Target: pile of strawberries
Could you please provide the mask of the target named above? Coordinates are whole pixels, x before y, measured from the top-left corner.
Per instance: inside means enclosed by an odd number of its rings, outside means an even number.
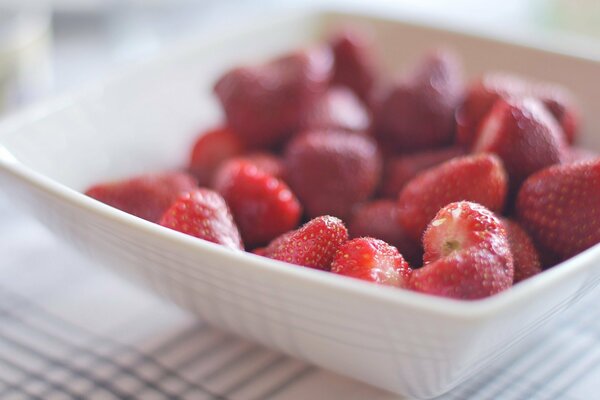
[[[91,187],[85,194],[120,209],[163,226],[237,250],[245,250],[273,259],[378,283],[451,298],[478,299],[497,293],[600,242],[600,159],[595,153],[575,147],[579,125],[578,110],[570,93],[559,85],[529,82],[516,76],[492,72],[464,86],[460,62],[454,54],[439,49],[423,57],[412,69],[392,81],[381,74],[367,37],[346,30],[323,45],[293,52],[260,65],[236,67],[222,76],[213,88],[225,115],[224,125],[202,133],[194,144],[186,172],[155,173]]]

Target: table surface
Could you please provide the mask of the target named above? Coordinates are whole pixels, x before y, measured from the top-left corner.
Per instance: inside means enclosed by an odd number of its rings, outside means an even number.
[[[300,362],[212,328],[196,318],[112,276],[56,239],[36,222],[16,209],[4,198],[0,197],[0,361],[0,399],[118,399],[129,398],[152,399],[396,399],[394,395]],[[55,93],[74,88],[135,59],[156,52],[176,38],[194,31],[211,28],[208,20],[219,21],[219,17],[248,6],[247,2],[234,1],[219,5],[204,1],[200,13],[186,12],[183,6],[169,12],[130,8],[83,15],[62,12],[55,21]],[[592,298],[574,309],[540,334],[540,338],[530,350],[503,365],[497,365],[445,395],[443,399],[485,398],[496,399],[587,399],[596,397],[600,387],[600,309],[596,306],[598,299]],[[450,11],[438,1],[421,2],[413,8],[415,2],[401,0],[395,4],[395,12],[428,15],[432,18],[470,18],[481,11],[474,1],[459,1],[465,8]],[[524,29],[546,30],[544,25],[535,26],[530,12],[533,2],[526,7],[520,2],[509,0],[496,18],[481,17],[477,23],[502,25],[503,18]]]

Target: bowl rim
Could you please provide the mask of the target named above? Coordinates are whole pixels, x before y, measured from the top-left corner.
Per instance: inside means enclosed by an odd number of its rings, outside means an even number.
[[[592,268],[595,260],[600,260],[600,243],[544,272],[517,284],[507,290],[483,299],[466,301],[446,298],[391,287],[376,285],[356,279],[308,268],[299,267],[246,252],[232,250],[161,226],[126,213],[89,197],[82,193],[48,177],[19,161],[2,143],[3,133],[10,132],[30,122],[68,107],[78,100],[136,72],[138,69],[168,60],[172,56],[192,50],[196,51],[204,45],[215,45],[215,37],[225,39],[245,31],[250,25],[239,25],[235,30],[224,30],[222,35],[216,35],[213,31],[181,40],[169,50],[147,57],[73,90],[22,109],[0,119],[0,169],[31,185],[79,208],[123,225],[127,225],[141,232],[190,250],[201,251],[239,263],[249,264],[261,271],[319,286],[319,289],[343,291],[358,296],[458,319],[467,322],[480,321],[512,308],[523,302],[534,299],[540,293],[545,292],[568,277]],[[397,16],[381,15],[377,12],[359,12],[335,9],[320,9],[289,13],[277,13],[278,18],[290,18],[296,20],[310,18],[322,21],[332,17],[370,17],[397,23],[484,39],[600,63],[600,53],[583,55],[571,49],[554,47],[548,42],[541,43],[538,37],[514,42],[509,38],[455,26],[434,26],[417,18],[402,19]],[[255,26],[267,21],[274,15],[266,15],[251,24]]]

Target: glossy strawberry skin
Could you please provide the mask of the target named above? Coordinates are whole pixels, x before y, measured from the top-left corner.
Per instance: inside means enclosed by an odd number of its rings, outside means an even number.
[[[375,60],[374,56],[370,51],[370,45],[369,40],[366,35],[357,31],[345,30],[334,37],[331,41],[331,46],[334,56],[334,71],[332,80],[333,84],[346,86],[353,90],[356,95],[368,104],[375,84],[376,72]]]
[[[411,270],[408,264],[403,258],[396,248],[381,240],[369,237],[362,237],[348,241],[340,246],[332,263],[331,272],[342,275],[380,284],[403,288],[408,288]]]
[[[534,99],[510,100],[498,100],[486,118],[481,125],[477,140],[474,145],[474,152],[489,152],[497,154],[502,160],[509,175],[511,186],[515,191],[529,175],[545,167],[565,161],[567,154],[567,146],[559,127],[553,118],[540,102]]]
[[[232,129],[248,147],[259,148],[273,147],[283,142],[298,129],[302,118],[308,108],[325,92],[332,73],[333,57],[329,50],[320,48],[296,52],[276,59],[264,65],[236,68],[223,75],[215,85],[214,90],[222,105],[228,124]]]
[[[457,60],[451,53],[439,51],[425,57],[411,74],[395,84],[384,93],[375,112],[375,129],[378,137],[384,144],[392,147],[398,152],[406,153],[448,145],[452,143],[454,134],[454,115],[462,94],[462,74]]]
[[[181,195],[169,208],[160,219],[160,225],[190,235],[234,249],[240,250],[244,249],[239,232],[225,201],[219,194],[209,189],[199,188]]]
[[[449,160],[453,158],[465,155],[465,151],[459,146],[451,147],[392,157],[385,161],[384,172],[380,192],[383,197],[396,198],[404,186],[412,179],[424,170],[433,167]]]
[[[232,212],[235,220],[241,232],[243,240],[248,248],[252,248],[264,245],[276,237],[296,227],[299,223],[302,211],[301,206],[296,197],[284,182],[260,170],[254,164],[241,160],[233,160],[223,165],[219,170],[215,179],[215,189],[224,197]]]
[[[493,213],[479,204],[463,201],[449,204],[438,212],[429,225],[423,237],[423,243],[425,251],[423,267],[412,272],[411,279],[411,288],[420,292],[452,298],[472,300],[486,297],[507,289],[512,285],[514,272],[513,259],[504,225]]]
[[[301,201],[308,216],[333,215],[343,219],[349,216],[354,206],[368,199],[374,192],[379,182],[381,171],[381,159],[377,145],[373,139],[364,135],[335,131],[311,131],[296,137],[288,146],[285,153],[286,180]]]
[[[329,271],[335,255],[339,247],[348,240],[348,232],[342,221],[337,218],[330,216],[321,216],[311,220],[295,231],[288,232],[273,240],[261,253],[266,257],[294,264],[311,268]]]
[[[94,185],[86,190],[85,194],[95,199],[128,213],[153,222],[157,222],[165,211],[182,192],[186,192],[197,187],[196,180],[191,176],[185,173],[175,172],[167,172],[163,173],[147,174],[128,179]]]
[[[428,224],[440,209],[451,202],[465,200],[479,203],[496,212],[502,211],[505,202],[507,191],[507,176],[501,161],[496,156],[489,154],[481,154],[461,157],[453,159],[423,172],[409,182],[400,193],[398,200],[398,211],[399,221],[408,234],[415,240],[419,240]]]
[[[371,119],[369,112],[358,98],[347,87],[337,86],[331,88],[319,99],[312,104],[302,119],[299,130],[331,129],[365,133],[370,129]]]
[[[527,179],[518,193],[516,209],[519,221],[531,235],[543,254],[546,249],[564,260],[577,254],[600,242],[600,166],[600,160],[553,166],[536,173]]]
[[[398,221],[398,216],[397,205],[395,201],[382,199],[369,202],[358,207],[353,213],[348,226],[349,233],[351,238],[367,237],[371,237],[382,240],[397,248],[404,258],[412,265],[421,265],[423,251],[422,251],[420,242],[414,240],[408,236]]]
[[[228,159],[242,154],[244,150],[243,142],[227,127],[217,127],[203,133],[196,141],[193,146],[188,165],[188,171],[195,176],[200,186],[207,186],[211,184],[214,174],[221,163]]]
[[[507,219],[502,220],[505,227],[510,248],[514,261],[514,278],[513,283],[517,283],[542,272],[542,268],[539,255],[531,238],[518,222]]]

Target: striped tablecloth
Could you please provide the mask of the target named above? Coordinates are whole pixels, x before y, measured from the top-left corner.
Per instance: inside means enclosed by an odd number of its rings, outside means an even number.
[[[31,219],[0,200],[0,399],[278,399],[282,400],[311,399],[393,399],[397,396],[303,363],[210,327],[200,320],[121,281],[74,253]],[[529,351],[504,365],[496,366],[441,397],[447,399],[591,399],[600,397],[600,307],[596,298],[578,306],[540,335],[540,339]]]

